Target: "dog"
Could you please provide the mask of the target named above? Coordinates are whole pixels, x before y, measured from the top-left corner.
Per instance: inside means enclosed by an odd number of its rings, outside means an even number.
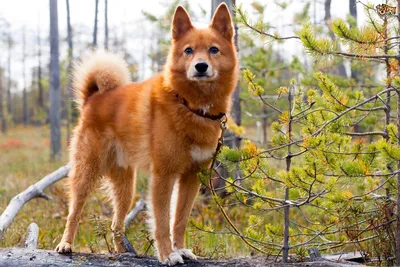
[[[221,4],[217,9],[208,28],[200,29],[194,27],[186,10],[181,5],[176,8],[172,23],[172,38],[171,47],[163,71],[140,83],[130,83],[127,65],[122,58],[109,52],[95,51],[75,65],[73,76],[73,86],[80,113],[79,121],[74,130],[70,146],[70,160],[72,168],[69,175],[70,202],[69,212],[63,237],[55,250],[62,254],[71,252],[81,213],[86,200],[98,181],[103,177],[109,188],[114,211],[111,228],[116,253],[126,252],[122,240],[124,233],[124,220],[131,207],[135,190],[136,169],[141,168],[148,169],[151,174],[149,189],[154,222],[153,233],[159,260],[164,264],[173,265],[184,262],[182,258],[197,259],[191,250],[185,247],[185,230],[200,184],[196,174],[203,167],[210,166],[221,134],[220,119],[230,111],[231,97],[237,84],[238,76],[238,65],[237,52],[234,43],[234,29],[231,17],[226,4]],[[175,183],[178,191],[174,219],[170,230],[171,196]]]

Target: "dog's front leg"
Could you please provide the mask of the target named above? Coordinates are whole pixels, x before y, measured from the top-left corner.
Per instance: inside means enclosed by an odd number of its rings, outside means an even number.
[[[183,263],[183,260],[179,253],[173,251],[170,236],[170,215],[171,197],[176,177],[175,175],[166,174],[159,171],[153,171],[151,185],[151,199],[153,208],[155,223],[154,236],[155,238],[160,261],[165,264],[170,265],[174,265],[178,263]]]
[[[185,232],[187,224],[193,205],[196,196],[197,196],[200,186],[197,176],[195,171],[191,171],[179,177],[178,196],[176,210],[174,221],[173,231],[174,249],[178,253],[185,258],[192,259],[197,259],[190,249],[185,248]]]

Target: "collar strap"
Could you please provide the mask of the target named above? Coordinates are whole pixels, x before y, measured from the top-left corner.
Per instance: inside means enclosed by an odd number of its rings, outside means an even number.
[[[193,113],[201,117],[213,120],[219,120],[223,118],[226,114],[222,112],[216,115],[206,112],[205,112],[201,109],[194,109],[190,108],[188,103],[186,99],[176,94],[176,97],[181,104],[185,105],[186,108]]]

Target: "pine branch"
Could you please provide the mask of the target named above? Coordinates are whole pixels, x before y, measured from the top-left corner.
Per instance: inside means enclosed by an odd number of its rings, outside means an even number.
[[[257,33],[275,40],[280,41],[292,39],[301,39],[297,36],[294,36],[280,37],[277,35],[272,34],[268,33],[263,30],[256,27],[249,21],[247,13],[245,12],[241,6],[237,7],[234,10],[237,20],[245,26],[250,29]]]
[[[385,138],[388,135],[384,132],[345,132],[344,134],[351,136],[368,136],[379,135]]]

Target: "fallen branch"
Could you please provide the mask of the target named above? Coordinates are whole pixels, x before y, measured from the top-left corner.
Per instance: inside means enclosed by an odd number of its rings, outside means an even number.
[[[37,248],[37,244],[39,232],[39,228],[37,224],[35,223],[31,223],[28,228],[28,235],[25,241],[25,248],[34,249],[36,249]]]
[[[136,203],[135,207],[132,209],[126,217],[125,220],[125,228],[128,228],[129,224],[133,221],[138,214],[145,209],[145,200],[142,198],[140,198]]]
[[[35,198],[40,197],[48,200],[51,198],[43,192],[46,188],[67,176],[70,169],[69,165],[64,166],[52,173],[47,175],[36,183],[30,186],[25,190],[13,198],[0,217],[0,240],[4,237],[4,233],[11,224],[21,208],[25,205],[24,204]]]

